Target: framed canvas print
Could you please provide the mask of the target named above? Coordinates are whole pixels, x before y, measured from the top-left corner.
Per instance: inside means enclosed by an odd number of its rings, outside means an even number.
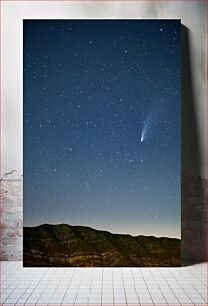
[[[181,20],[24,20],[23,26],[24,36],[24,87],[24,201],[23,260],[25,267],[134,267],[181,266],[180,244],[181,234],[181,51],[180,35],[181,29]]]

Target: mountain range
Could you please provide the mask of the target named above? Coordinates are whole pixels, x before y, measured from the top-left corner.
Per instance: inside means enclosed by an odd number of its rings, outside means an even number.
[[[81,226],[73,226],[65,224],[52,225],[48,224],[45,224],[34,227],[24,227],[23,250],[23,263],[25,267],[47,267],[51,266],[58,267],[139,267],[166,266],[181,266],[181,243],[180,239],[163,237],[159,238],[152,236],[133,236],[126,234],[114,234],[107,231],[97,230],[89,227]]]

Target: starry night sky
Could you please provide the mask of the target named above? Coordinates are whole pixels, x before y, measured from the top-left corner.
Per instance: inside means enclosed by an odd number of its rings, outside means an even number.
[[[88,226],[117,233],[140,234],[157,236],[180,237],[180,190],[181,186],[180,169],[180,26],[180,20],[25,20],[24,25],[24,226],[33,226],[44,223],[56,224],[63,223]]]

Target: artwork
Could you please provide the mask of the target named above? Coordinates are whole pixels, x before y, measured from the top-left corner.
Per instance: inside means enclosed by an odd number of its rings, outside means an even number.
[[[180,57],[181,53],[180,37],[181,25],[180,20],[25,20],[23,25],[24,35],[24,219],[23,243],[24,266],[100,267],[127,267],[180,266],[181,210],[181,161],[180,157],[181,145],[180,99],[181,71]]]

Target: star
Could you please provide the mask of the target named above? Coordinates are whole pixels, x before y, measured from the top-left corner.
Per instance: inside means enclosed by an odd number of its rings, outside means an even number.
[[[29,225],[64,223],[93,227],[118,233],[166,236],[169,232],[173,237],[178,228],[180,213],[180,98],[180,21],[170,20],[46,20],[24,20],[24,125],[25,217],[24,222]],[[159,210],[162,209],[164,218],[160,221]],[[146,131],[141,135],[145,127]]]

